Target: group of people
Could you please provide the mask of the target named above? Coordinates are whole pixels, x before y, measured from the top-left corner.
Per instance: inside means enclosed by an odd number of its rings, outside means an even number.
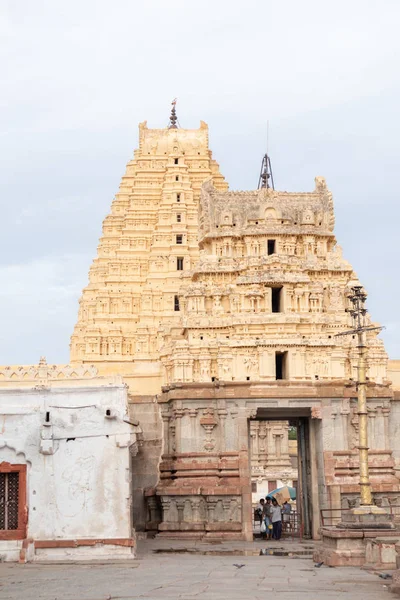
[[[261,525],[261,531],[263,539],[269,539],[280,540],[282,533],[282,520],[285,524],[289,521],[289,517],[291,510],[290,504],[286,501],[283,503],[282,508],[278,503],[276,498],[268,496],[265,499],[261,497],[257,510]]]

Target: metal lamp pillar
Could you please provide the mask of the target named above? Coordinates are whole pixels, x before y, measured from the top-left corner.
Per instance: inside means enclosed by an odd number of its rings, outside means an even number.
[[[367,384],[366,375],[366,360],[367,350],[365,336],[365,332],[363,331],[358,333],[358,405],[359,427],[359,461],[360,483],[360,501],[361,505],[370,505],[373,503],[369,476],[368,455],[368,421],[366,389]]]
[[[352,304],[352,307],[349,311],[353,319],[358,340],[358,374],[357,381],[358,403],[359,431],[359,462],[360,484],[360,504],[363,506],[369,506],[373,504],[369,475],[368,456],[368,423],[367,400],[366,388],[367,388],[366,370],[367,354],[365,316],[367,312],[365,306],[366,294],[361,286],[355,286],[351,288],[351,292],[348,297]]]

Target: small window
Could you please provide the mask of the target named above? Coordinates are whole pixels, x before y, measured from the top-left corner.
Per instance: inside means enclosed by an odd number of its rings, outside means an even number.
[[[177,269],[178,271],[182,271],[183,269],[183,264],[184,258],[182,257],[177,257]]]
[[[174,311],[180,311],[179,298],[176,294],[174,297]]]
[[[176,197],[176,201],[179,203],[181,200],[181,195],[178,193]]]
[[[280,380],[287,379],[287,352],[276,352],[275,357],[275,364],[276,380]]]
[[[181,221],[181,214],[177,214],[176,216],[176,220],[179,224]]]
[[[1,529],[6,531],[18,529],[19,513],[18,515],[20,486],[19,481],[19,472],[9,472],[3,473],[0,473],[0,487],[2,494],[0,509],[0,515]]]
[[[179,175],[175,176],[175,181],[179,181],[179,176],[177,176]]]
[[[178,165],[178,160],[180,159],[176,158],[174,160],[174,164],[177,165]]]
[[[179,234],[177,235],[176,236],[176,244],[182,244],[183,242],[183,235]]]
[[[281,297],[282,287],[278,287],[276,288],[272,288],[272,312],[275,313],[282,312],[282,306]]]
[[[271,255],[275,253],[276,251],[275,249],[276,245],[275,240],[268,240],[268,255]]]

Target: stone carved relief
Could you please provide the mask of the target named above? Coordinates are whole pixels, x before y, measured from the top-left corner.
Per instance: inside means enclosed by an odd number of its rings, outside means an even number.
[[[218,422],[213,408],[209,407],[204,410],[201,418],[200,419],[200,424],[205,431],[206,435],[204,442],[204,448],[207,452],[211,452],[215,449],[216,440],[212,436],[214,428],[217,426]]]
[[[178,531],[181,524],[189,525],[187,524],[214,523],[241,523],[242,504],[240,495],[236,497],[218,496],[185,496],[181,497],[175,496],[165,496],[161,495],[161,500],[163,515],[162,523],[171,524],[175,524]]]
[[[0,379],[17,381],[28,380],[51,380],[64,379],[83,378],[87,379],[96,377],[98,372],[97,368],[93,365],[79,365],[75,366],[67,365],[48,365],[45,358],[41,357],[38,365],[22,366],[13,367],[9,366],[0,368]]]

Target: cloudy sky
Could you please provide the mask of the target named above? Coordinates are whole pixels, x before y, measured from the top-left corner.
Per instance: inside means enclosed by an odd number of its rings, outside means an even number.
[[[399,228],[400,84],[399,51],[400,4],[398,0],[201,0],[112,0],[0,0],[1,121],[0,174],[1,224],[0,251],[0,364],[34,363],[44,354],[50,362],[68,362],[70,337],[77,315],[78,302],[101,231],[101,226],[137,141],[137,123],[146,119],[150,127],[166,126],[172,98],[177,97],[181,127],[197,127],[200,119],[209,123],[212,151],[232,189],[255,189],[262,155],[265,150],[267,120],[276,189],[299,191],[313,190],[315,175],[325,175],[335,199],[337,238],[369,293],[369,308],[374,319],[387,327],[383,334],[390,357],[400,359],[399,274]]]

